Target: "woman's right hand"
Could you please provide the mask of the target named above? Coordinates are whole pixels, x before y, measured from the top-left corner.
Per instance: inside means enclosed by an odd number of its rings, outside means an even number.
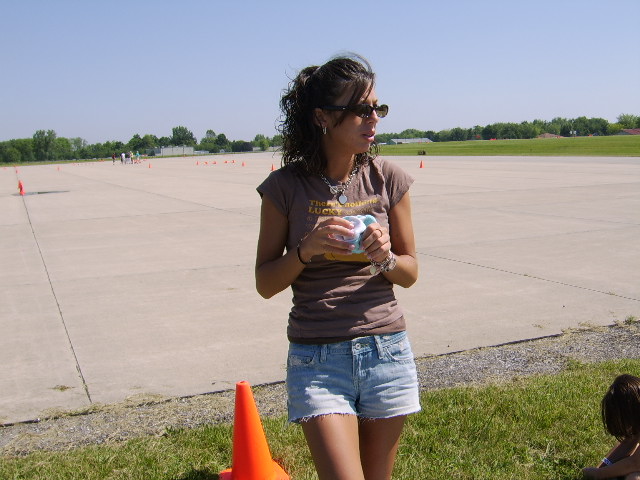
[[[331,253],[341,255],[347,255],[351,254],[355,247],[352,243],[336,238],[336,236],[342,236],[349,239],[355,235],[352,223],[341,217],[327,217],[316,225],[313,230],[302,239],[299,244],[299,250],[301,258],[304,262],[310,261],[313,256]]]

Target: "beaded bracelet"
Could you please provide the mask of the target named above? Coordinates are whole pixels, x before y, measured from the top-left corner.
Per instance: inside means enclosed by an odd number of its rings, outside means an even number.
[[[395,255],[389,250],[389,254],[386,259],[379,263],[371,260],[371,264],[370,271],[372,275],[382,272],[388,272],[394,269],[397,263]]]

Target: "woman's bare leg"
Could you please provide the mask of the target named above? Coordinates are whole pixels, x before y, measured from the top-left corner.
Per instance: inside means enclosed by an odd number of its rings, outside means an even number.
[[[360,456],[358,418],[354,415],[331,414],[314,417],[301,423],[317,471],[319,480],[364,480]]]
[[[360,430],[360,447],[361,463],[364,473],[365,480],[390,480],[392,473],[401,434],[406,416],[398,416],[386,419],[361,419],[359,424]]]

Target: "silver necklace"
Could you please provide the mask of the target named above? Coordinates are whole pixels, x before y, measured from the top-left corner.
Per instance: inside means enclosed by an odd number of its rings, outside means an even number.
[[[351,172],[347,181],[343,184],[336,185],[332,185],[326,177],[320,172],[320,176],[327,186],[329,187],[330,193],[334,195],[339,194],[338,201],[341,205],[343,205],[348,202],[348,198],[345,194],[345,192],[351,183],[353,179],[358,171],[360,165],[356,165]]]

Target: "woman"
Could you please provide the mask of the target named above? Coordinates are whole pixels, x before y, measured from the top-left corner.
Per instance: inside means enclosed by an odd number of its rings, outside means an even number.
[[[639,447],[640,437],[640,378],[627,374],[617,376],[601,401],[601,412],[603,424],[607,432],[616,438],[619,442],[602,460],[598,467],[583,468],[584,478],[595,479],[605,479],[618,478],[626,480],[640,480],[640,451]]]
[[[256,262],[256,290],[267,299],[291,286],[294,300],[287,331],[290,344],[287,366],[287,380],[289,420],[301,424],[320,479],[390,479],[405,416],[420,410],[415,364],[405,330],[405,320],[393,294],[393,284],[409,287],[417,280],[418,271],[408,190],[413,180],[395,165],[376,157],[374,138],[378,120],[386,115],[389,107],[378,104],[374,86],[375,77],[368,63],[361,56],[337,57],[323,65],[307,67],[299,73],[281,99],[284,167],[274,172],[257,188],[262,198],[261,223]],[[354,235],[353,222],[344,216],[371,215],[375,220],[362,232],[358,250],[350,240]]]

